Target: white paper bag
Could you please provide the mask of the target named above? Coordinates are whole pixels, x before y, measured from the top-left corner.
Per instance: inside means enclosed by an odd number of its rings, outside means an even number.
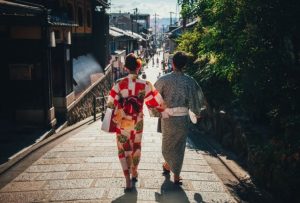
[[[116,124],[112,121],[114,114],[114,109],[108,108],[107,107],[104,118],[102,122],[101,130],[102,130],[109,133],[114,133],[116,130]]]

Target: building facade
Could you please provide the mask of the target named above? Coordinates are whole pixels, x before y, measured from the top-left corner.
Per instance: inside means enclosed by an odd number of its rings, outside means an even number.
[[[66,113],[71,105],[76,99],[77,90],[81,91],[92,82],[82,82],[88,78],[90,81],[91,75],[102,73],[109,60],[108,45],[108,16],[104,11],[108,6],[107,1],[101,0],[50,0],[46,1],[38,0],[25,0],[20,3],[16,3],[13,1],[0,1],[0,22],[1,62],[2,72],[0,80],[3,90],[3,96],[0,102],[0,118],[10,120],[15,123],[54,127],[58,119],[63,122],[66,118]],[[82,67],[78,66],[82,61],[82,59],[88,61],[89,66]],[[80,78],[75,76],[80,74]]]

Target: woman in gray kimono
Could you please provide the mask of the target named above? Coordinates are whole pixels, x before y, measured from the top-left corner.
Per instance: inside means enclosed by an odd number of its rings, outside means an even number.
[[[161,124],[162,132],[162,152],[165,162],[163,165],[163,169],[165,173],[169,173],[171,170],[174,174],[174,184],[181,184],[181,179],[180,174],[182,166],[190,122],[189,114],[189,110],[195,114],[197,118],[200,118],[201,109],[204,105],[204,97],[201,89],[197,82],[191,77],[182,72],[183,68],[186,66],[188,58],[184,52],[176,52],[173,57],[173,72],[160,77],[154,85],[162,96],[167,108],[162,114]]]

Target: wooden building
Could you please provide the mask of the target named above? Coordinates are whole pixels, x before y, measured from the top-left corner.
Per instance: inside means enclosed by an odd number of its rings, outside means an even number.
[[[117,50],[126,50],[126,54],[134,52],[142,51],[145,47],[146,49],[147,40],[140,35],[134,32],[128,30],[124,30],[113,26],[110,26],[109,30],[110,40],[110,47],[111,53],[113,53]]]
[[[7,119],[17,123],[34,125],[39,126],[55,126],[57,120],[62,122],[66,120],[66,114],[71,104],[76,100],[76,86],[80,85],[85,78],[90,78],[92,74],[102,73],[105,66],[109,63],[108,42],[108,15],[104,12],[108,5],[106,0],[24,0],[22,1],[0,1],[0,47],[1,57],[0,64],[3,72],[0,75],[0,82],[2,89],[2,93],[0,103],[0,119]],[[89,60],[89,55],[93,60],[89,63],[93,67],[98,67],[91,71],[89,66],[84,67],[84,74],[79,74],[78,72],[83,71],[81,66],[75,73],[75,66],[86,55],[85,60]],[[74,78],[74,74],[81,75],[80,77]]]
[[[127,13],[110,13],[109,18],[109,22],[111,26],[119,28],[125,30],[129,30],[136,33],[140,34],[141,33],[148,33],[148,29],[150,28],[150,14],[141,14],[137,13],[133,14]]]

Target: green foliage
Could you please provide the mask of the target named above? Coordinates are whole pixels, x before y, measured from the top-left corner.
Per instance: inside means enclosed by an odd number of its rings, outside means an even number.
[[[288,2],[281,0],[271,1],[251,0],[199,0],[192,4],[184,4],[182,11],[191,14],[196,14],[201,19],[194,31],[185,33],[180,37],[178,49],[186,51],[193,55],[200,66],[196,67],[197,71],[192,71],[200,81],[219,80],[228,84],[229,92],[235,96],[233,100],[238,101],[245,110],[252,118],[261,121],[278,123],[282,129],[287,125],[286,121],[298,116],[299,114],[299,107],[295,104],[300,103],[299,96],[299,66],[299,37],[300,33],[297,20],[300,16],[297,12],[298,7],[295,0]]]
[[[270,1],[256,0],[199,0],[192,3],[183,4],[182,15],[188,17],[192,16],[201,19],[193,31],[184,33],[178,41],[178,50],[186,51],[195,59],[188,70],[191,75],[198,80],[213,107],[218,109],[235,106],[240,108],[255,122],[263,123],[270,126],[273,131],[272,135],[284,141],[285,145],[280,145],[280,149],[276,148],[270,143],[260,150],[264,155],[265,159],[261,159],[259,163],[270,162],[276,164],[278,174],[282,173],[289,167],[294,168],[289,165],[282,169],[280,159],[274,154],[276,150],[283,150],[287,146],[299,146],[294,143],[299,143],[300,117],[300,27],[299,21],[300,17],[300,4],[295,0],[274,0]],[[290,153],[293,154],[299,151],[299,147],[292,147]]]

